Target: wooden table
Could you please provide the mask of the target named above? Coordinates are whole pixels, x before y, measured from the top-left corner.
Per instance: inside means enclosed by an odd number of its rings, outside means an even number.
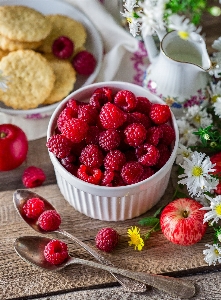
[[[12,193],[19,188],[24,188],[21,179],[24,169],[32,164],[43,169],[46,175],[46,180],[42,186],[32,190],[50,200],[61,214],[63,227],[68,231],[95,249],[94,237],[99,229],[108,226],[115,228],[121,236],[120,242],[116,249],[111,254],[101,253],[118,266],[138,271],[166,274],[190,280],[196,285],[196,295],[194,299],[202,300],[211,299],[221,299],[220,284],[221,279],[220,266],[208,267],[204,260],[202,252],[206,243],[212,243],[212,234],[209,229],[202,241],[193,246],[185,247],[174,245],[166,240],[160,231],[152,235],[141,252],[137,252],[133,248],[128,246],[127,229],[131,226],[137,225],[140,217],[120,222],[106,222],[89,218],[74,210],[62,196],[56,184],[56,180],[53,168],[49,158],[46,146],[46,137],[38,140],[29,142],[29,148],[27,160],[17,169],[7,172],[0,172],[0,256],[1,260],[0,269],[0,299],[4,300],[15,299],[40,299],[47,300],[86,299],[154,299],[159,300],[166,299],[171,300],[177,298],[162,293],[154,288],[142,294],[132,293],[124,291],[112,276],[107,272],[81,266],[71,266],[58,273],[47,273],[27,264],[18,257],[13,248],[13,243],[15,238],[22,235],[37,235],[31,228],[24,223],[15,211],[12,200]],[[207,13],[203,21],[203,30],[206,34],[208,50],[211,55],[213,51],[210,44],[221,35],[220,26],[220,18],[211,18]],[[143,216],[151,215],[157,207],[170,201],[176,184],[176,171],[174,167],[167,191],[157,206]],[[64,238],[55,236],[64,240],[68,243],[71,254],[84,258],[94,260],[91,256],[79,246]],[[145,233],[145,227],[140,230]]]

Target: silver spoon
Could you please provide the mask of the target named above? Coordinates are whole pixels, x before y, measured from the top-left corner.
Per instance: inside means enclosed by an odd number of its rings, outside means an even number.
[[[195,293],[195,286],[191,282],[171,277],[164,276],[144,273],[145,272],[135,272],[128,270],[109,266],[101,264],[91,261],[73,257],[69,256],[66,261],[59,265],[55,265],[51,264],[45,260],[44,255],[44,249],[47,244],[51,239],[43,237],[33,236],[24,236],[16,239],[14,243],[14,247],[18,255],[24,260],[34,265],[49,271],[58,271],[71,264],[80,264],[108,271],[112,273],[119,274],[152,286],[160,290],[178,297],[187,299],[192,297]]]
[[[51,203],[41,196],[31,191],[24,189],[20,189],[15,191],[13,195],[13,200],[15,207],[17,211],[24,221],[36,231],[41,234],[56,233],[61,234],[71,239],[75,242],[81,246],[87,251],[96,259],[102,263],[108,266],[113,266],[113,264],[101,255],[96,251],[82,241],[77,238],[64,230],[60,228],[54,231],[49,232],[44,230],[40,228],[36,220],[31,219],[26,217],[22,209],[27,200],[34,197],[40,198],[44,202],[46,210],[55,210]],[[113,276],[123,287],[125,289],[132,292],[142,292],[146,291],[147,287],[145,284],[141,283],[119,274],[115,274],[111,272]]]

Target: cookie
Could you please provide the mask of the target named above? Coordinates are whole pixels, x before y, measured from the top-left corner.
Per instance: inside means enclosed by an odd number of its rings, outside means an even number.
[[[9,76],[8,88],[5,92],[0,89],[0,100],[6,105],[15,109],[28,109],[35,108],[45,101],[45,100],[50,94],[54,86],[55,79],[55,75],[48,61],[40,54],[32,50],[18,50],[9,53],[8,55],[3,57],[0,62],[0,70],[2,70],[4,76]]]
[[[85,27],[79,22],[67,16],[57,14],[53,15],[50,15],[46,16],[48,20],[52,23],[52,29],[50,33],[43,43],[42,46],[39,47],[39,51],[41,51],[45,53],[51,53],[52,51],[52,45],[55,39],[56,39],[61,36],[66,36],[70,38],[73,42],[74,43],[75,51],[83,46],[86,40],[87,35]]]
[[[51,30],[52,26],[48,18],[47,18],[42,14],[32,8],[24,6],[10,6],[6,5],[0,7],[0,34],[11,40],[22,42],[38,42],[43,40],[47,37]]]
[[[21,49],[35,49],[39,47],[41,45],[43,41],[33,42],[22,42],[16,41],[9,39],[6,37],[0,34],[0,47],[2,50],[9,51],[13,51]]]
[[[6,51],[0,48],[0,60],[5,56],[9,54],[9,51]]]
[[[43,105],[46,105],[54,103],[60,101],[64,98],[73,90],[76,79],[76,72],[73,68],[70,62],[66,60],[61,60],[54,58],[50,58],[46,56],[54,72],[56,78],[55,81],[54,88],[53,88],[51,93],[48,98],[44,101]]]

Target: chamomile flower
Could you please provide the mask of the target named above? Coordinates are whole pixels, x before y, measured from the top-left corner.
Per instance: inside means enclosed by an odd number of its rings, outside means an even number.
[[[138,1],[134,0],[126,0],[124,5],[123,5],[125,8],[124,13],[121,12],[122,16],[126,18],[128,22],[129,26],[129,29],[131,33],[134,37],[138,34],[140,26],[139,20],[136,18],[135,17],[134,9],[139,6],[135,3]]]
[[[191,122],[196,128],[203,128],[207,127],[212,124],[213,121],[212,118],[211,114],[208,114],[207,111],[200,106],[198,105],[194,105],[190,107],[189,106],[187,110],[186,117],[187,121]]]
[[[214,102],[212,106],[214,109],[215,116],[216,114],[220,119],[221,117],[221,97],[217,97],[215,102]]]
[[[207,265],[216,265],[216,261],[217,262],[221,263],[221,248],[216,244],[210,245],[208,244],[204,245],[210,248],[202,251],[205,256],[204,260],[209,264]]]
[[[211,225],[213,225],[214,221],[216,224],[221,218],[221,195],[219,195],[213,198],[208,196],[209,195],[205,195],[205,196],[209,201],[210,199],[210,206],[208,207],[204,207],[200,209],[203,210],[209,210],[207,211],[209,212],[205,213],[203,222],[205,223],[209,221],[210,221]]]
[[[6,91],[8,89],[8,85],[7,84],[9,80],[9,76],[4,76],[2,70],[0,70],[0,89],[3,89],[1,90]]]
[[[190,125],[188,121],[184,119],[179,119],[181,120],[177,120],[177,123],[180,135],[180,143],[187,146],[195,145],[199,139],[195,134],[192,133],[196,131],[196,130],[194,127]]]
[[[191,156],[192,152],[193,151],[189,148],[180,143],[179,143],[177,151],[176,162],[178,164],[183,163],[184,159],[184,157],[189,158]]]
[[[176,15],[178,14],[174,14],[168,17],[168,28],[174,30],[176,30],[181,39],[187,40],[191,38],[191,39],[195,39],[195,37],[194,33],[198,33],[201,31],[201,27],[197,28],[196,27],[193,23],[191,23],[189,19],[184,16]]]
[[[216,165],[211,162],[209,157],[205,153],[201,153],[194,150],[190,158],[184,158],[184,163],[179,165],[184,169],[184,174],[179,175],[178,178],[184,178],[177,182],[178,184],[182,184],[187,186],[188,191],[191,196],[195,196],[200,197],[203,193],[208,192],[215,189],[218,183],[218,180],[210,175],[212,173],[216,170],[212,168]]]
[[[218,39],[213,42],[212,47],[216,50],[220,51],[221,53],[221,37],[218,38]]]
[[[212,81],[210,84],[209,95],[210,93],[211,101],[212,103],[216,102],[216,98],[221,97],[221,81],[218,81],[215,85]]]
[[[136,249],[140,251],[141,251],[144,245],[144,241],[141,237],[140,235],[140,231],[138,227],[137,226],[133,226],[135,227],[132,227],[127,231],[128,235],[131,240],[128,242],[129,246],[130,246],[134,245],[135,251]]]

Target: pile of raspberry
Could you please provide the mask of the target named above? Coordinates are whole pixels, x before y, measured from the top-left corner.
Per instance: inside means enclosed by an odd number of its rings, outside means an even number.
[[[84,181],[92,184],[110,187],[124,186],[137,183],[148,178],[164,166],[170,157],[173,143],[175,139],[175,131],[171,124],[171,112],[168,105],[152,103],[145,97],[140,97],[128,90],[121,90],[115,93],[113,89],[108,87],[97,88],[92,94],[87,102],[80,102],[72,98],[67,102],[66,106],[57,118],[57,127],[54,135],[49,138],[46,144],[50,152],[54,154],[66,170],[78,178]]]

